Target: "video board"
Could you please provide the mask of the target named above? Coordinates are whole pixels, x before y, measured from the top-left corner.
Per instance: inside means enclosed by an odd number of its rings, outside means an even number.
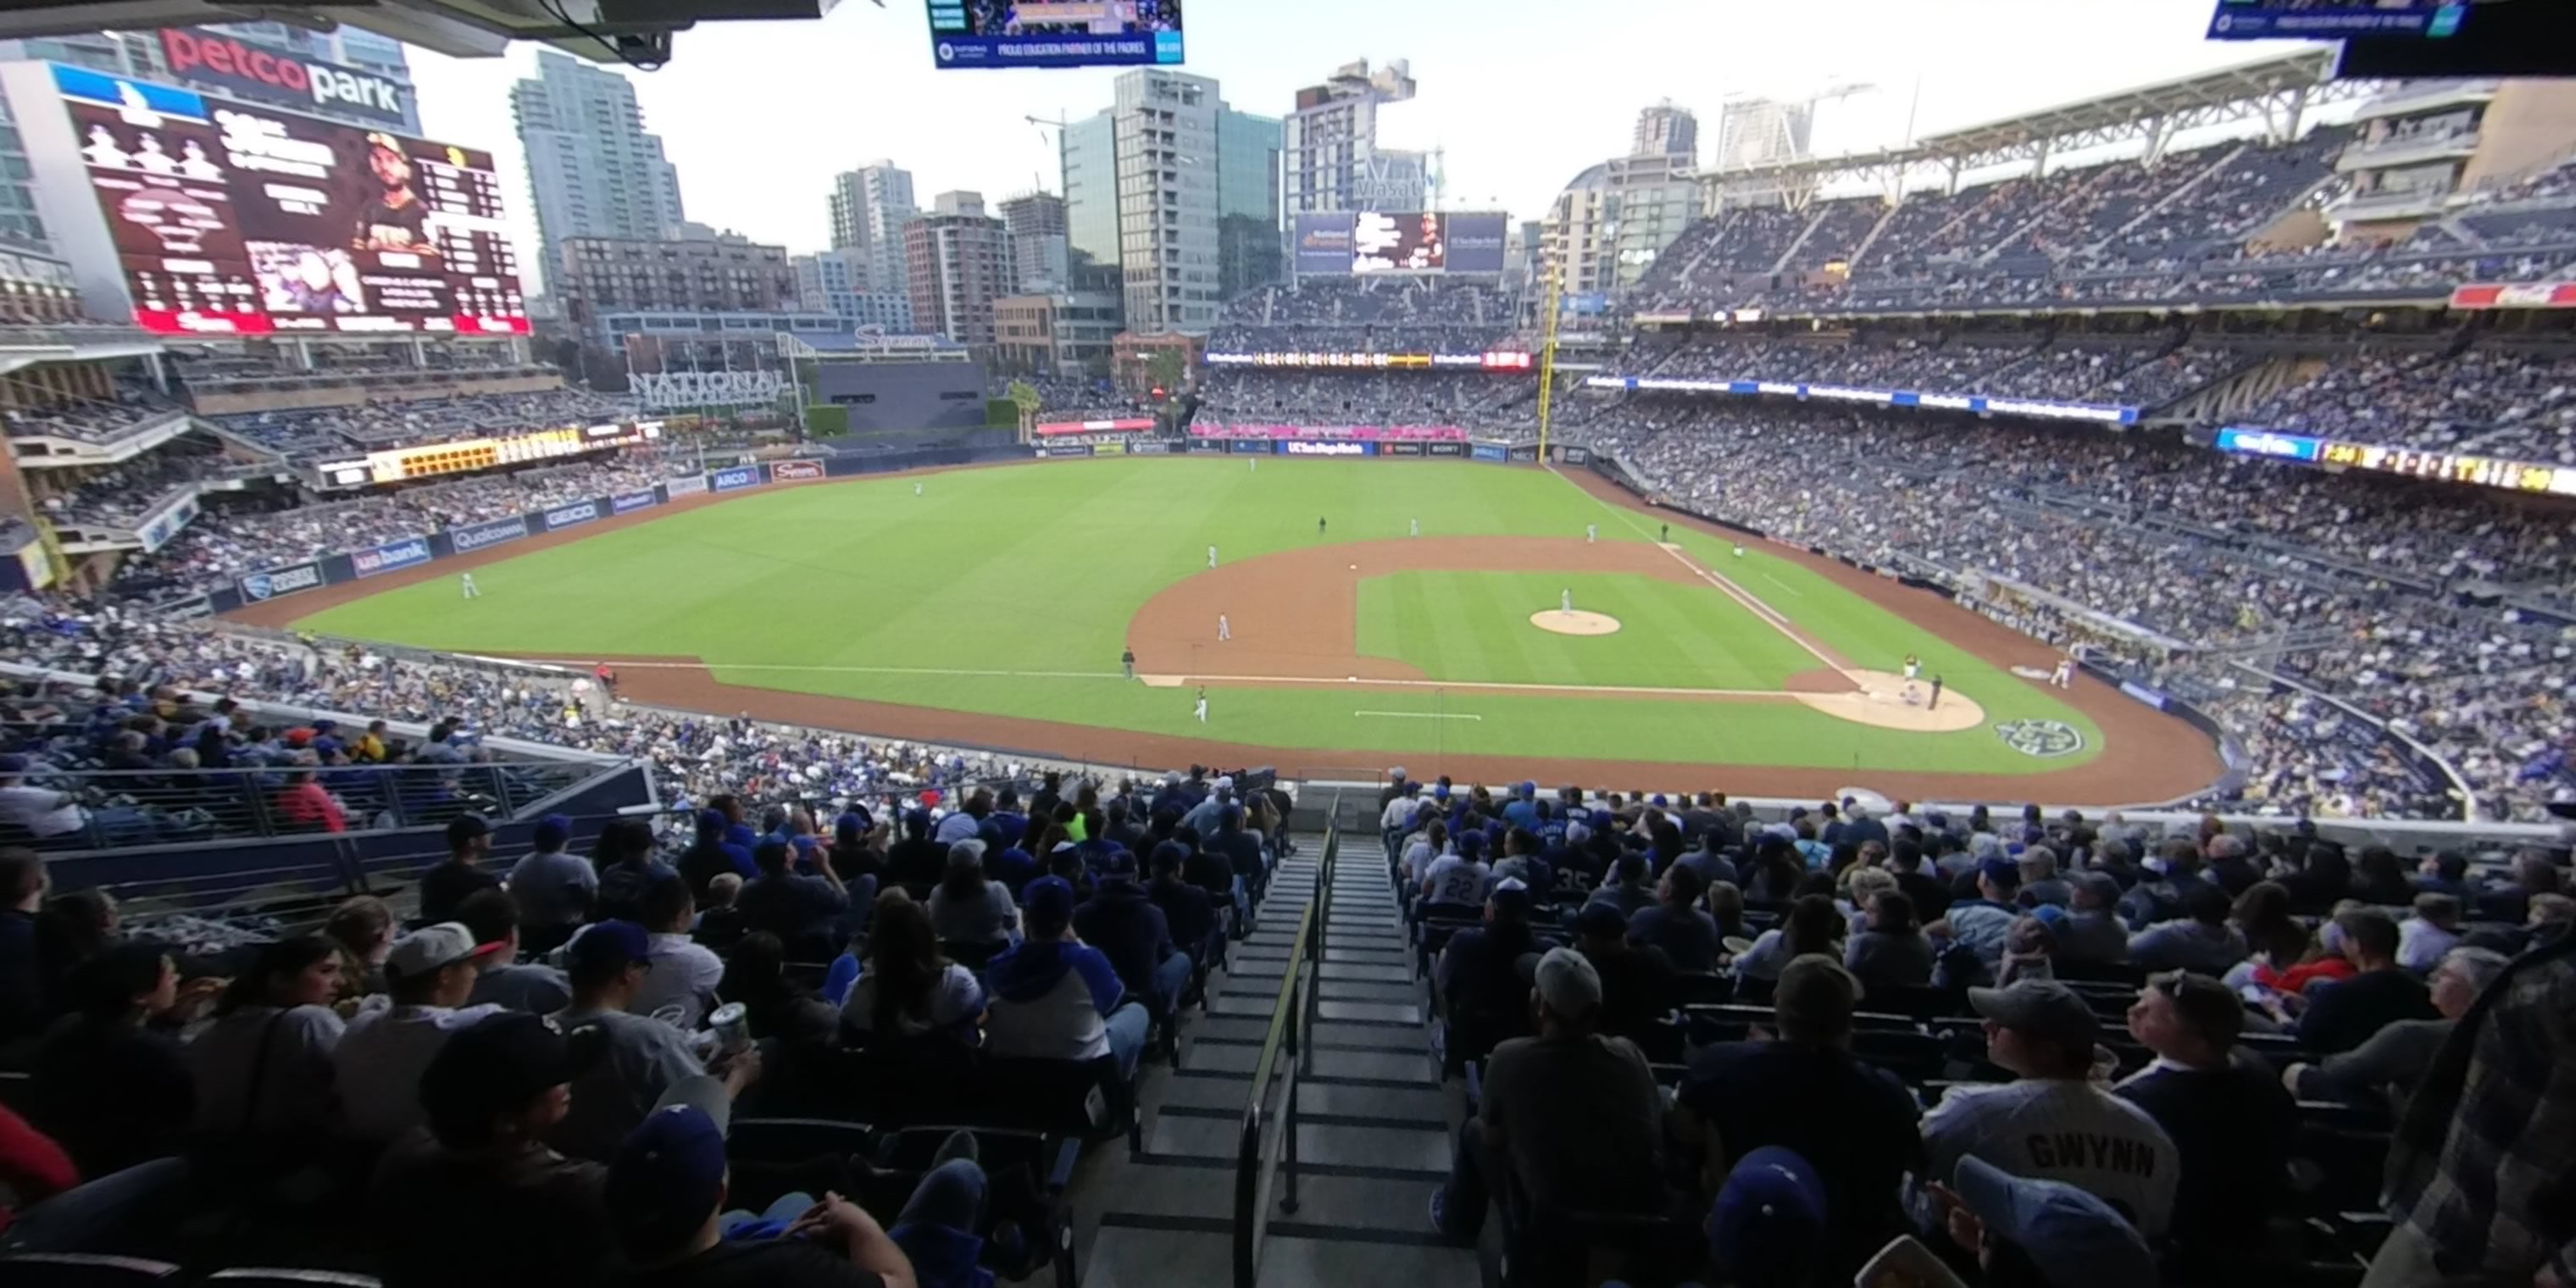
[[[1377,274],[1502,273],[1508,220],[1503,213],[1368,212],[1302,213],[1293,216],[1293,266],[1299,275]]]
[[[929,0],[928,8],[936,67],[953,68],[1177,65],[1185,61],[1180,0],[938,0]]]
[[[2213,40],[2386,38],[2417,36],[2438,39],[2457,35],[2472,11],[2468,0],[2218,0],[2206,37]]]
[[[51,68],[86,172],[116,250],[137,326],[167,334],[424,332],[481,335],[526,334],[529,329],[514,251],[504,229],[500,185],[489,153],[199,95],[187,90],[57,65]]]
[[[1355,274],[1440,272],[1447,269],[1447,240],[1444,217],[1435,212],[1363,212],[1354,215],[1350,240],[1352,255],[1349,271]]]

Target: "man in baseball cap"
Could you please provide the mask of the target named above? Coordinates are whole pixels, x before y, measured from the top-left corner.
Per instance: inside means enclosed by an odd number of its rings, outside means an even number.
[[[1149,1034],[1150,1018],[1142,1002],[1129,998],[1113,964],[1100,950],[1082,944],[1070,926],[1076,904],[1073,886],[1062,877],[1048,876],[1030,881],[1024,891],[1021,917],[1026,939],[993,958],[986,971],[991,1003],[986,1029],[986,1048],[998,1055],[1077,1060],[1113,1055],[1123,1075],[1133,1074]]]
[[[908,1288],[916,1282],[911,1263],[887,1232],[860,1207],[835,1193],[798,1204],[784,1199],[770,1214],[788,1221],[780,1237],[724,1239],[728,1170],[724,1127],[697,1107],[671,1106],[654,1112],[623,1141],[608,1168],[603,1195],[618,1244],[645,1283],[676,1285],[738,1283],[851,1285],[855,1288]]]
[[[1493,1177],[1506,1167],[1538,1216],[1532,1227],[1544,1231],[1551,1211],[1655,1212],[1664,1201],[1661,1174],[1662,1097],[1642,1054],[1627,1040],[1598,1034],[1595,1024],[1602,1000],[1601,980],[1585,956],[1561,946],[1532,961],[1527,972],[1538,1034],[1500,1043],[1487,1060],[1476,1117],[1463,1127],[1448,1181],[1430,1197],[1433,1227],[1455,1244],[1473,1245],[1485,1216]]]
[[[591,1054],[542,1017],[504,1010],[456,1030],[401,1089],[416,1101],[428,1131],[408,1133],[387,1152],[368,1198],[369,1222],[391,1287],[485,1283],[583,1283],[599,1281],[615,1264],[602,1201],[603,1170],[598,1164],[566,1159],[545,1145],[572,1102],[569,1085]]]
[[[2162,1237],[2170,1220],[2181,1160],[2171,1140],[2149,1115],[2090,1080],[2099,1025],[2088,1003],[2065,985],[2052,980],[2023,980],[2003,989],[1971,988],[1971,1007],[1985,1019],[1989,1061],[2017,1075],[2012,1083],[1953,1088],[1924,1119],[1923,1130],[1931,1177],[1953,1172],[1962,1157],[1976,1156],[2016,1176],[2065,1181],[2114,1204],[2150,1237]]]
[[[1976,1255],[1987,1283],[1998,1286],[2027,1285],[2036,1288],[2153,1288],[2161,1281],[2156,1260],[2144,1236],[2110,1203],[2076,1186],[2054,1181],[2020,1178],[1979,1158],[1961,1158],[1951,1187],[1934,1187],[1945,1231],[1960,1247]]]
[[[394,942],[383,965],[392,1006],[362,1012],[350,1022],[332,1056],[344,1123],[353,1138],[388,1143],[424,1122],[416,1090],[427,1066],[450,1035],[504,1009],[495,1005],[465,1006],[478,976],[481,961],[505,945],[480,943],[462,923],[444,922],[413,931]]]

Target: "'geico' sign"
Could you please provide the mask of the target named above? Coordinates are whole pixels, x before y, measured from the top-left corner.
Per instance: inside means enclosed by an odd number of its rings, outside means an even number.
[[[216,87],[233,97],[283,106],[324,107],[398,128],[404,124],[401,84],[378,75],[253,44],[201,29],[166,28],[160,32],[167,63],[174,78]]]

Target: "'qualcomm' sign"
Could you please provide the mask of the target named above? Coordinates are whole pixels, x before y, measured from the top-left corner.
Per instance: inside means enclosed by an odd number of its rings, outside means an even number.
[[[450,529],[449,535],[453,550],[458,553],[464,553],[524,537],[527,533],[526,515],[520,516]]]

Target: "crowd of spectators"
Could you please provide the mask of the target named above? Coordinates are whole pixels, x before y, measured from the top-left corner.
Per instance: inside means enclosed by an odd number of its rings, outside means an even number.
[[[1859,335],[1848,341],[1744,338],[1726,333],[1704,333],[1632,347],[1619,364],[1621,374],[1729,380],[1749,379],[2128,405],[2151,409],[2204,386],[2234,367],[2226,351],[2181,344],[2175,335],[2151,335],[2124,341],[1966,335],[1924,338]]]
[[[2565,1044],[2551,1027],[2575,978],[2563,865],[2544,848],[2477,865],[2462,851],[2411,862],[2378,845],[2354,849],[2301,832],[2235,832],[2210,819],[2168,830],[2078,814],[1952,812],[1842,799],[1771,822],[1715,793],[1674,799],[1451,785],[1385,787],[1380,837],[1413,941],[1434,955],[1435,1057],[1468,1077],[1470,1112],[1428,1216],[1440,1236],[1464,1247],[1500,1202],[1516,1273],[1573,1283],[1586,1260],[1626,1265],[1639,1282],[1775,1284],[1951,1280],[1927,1245],[1947,1245],[1966,1282],[1994,1285],[2277,1282],[2311,1273],[2373,1283],[2434,1282],[2433,1264],[2486,1267],[2494,1283],[2553,1280],[2560,1215],[2494,1182],[2525,1167],[2552,1174],[2559,1145],[2532,1140],[2529,1115],[2566,1105]],[[1657,1218],[1689,1227],[1653,1240],[1632,1233]]]
[[[0,429],[10,435],[66,437],[91,442],[110,442],[141,426],[181,410],[175,402],[140,382],[117,380],[111,398],[66,400],[0,409]]]
[[[2287,676],[2348,701],[2367,718],[2272,694],[2254,673],[2185,655],[2156,679],[2221,697],[2244,692],[2260,758],[2239,803],[2282,812],[2437,814],[2456,808],[2415,758],[2401,755],[2373,721],[2414,739],[2449,761],[2494,815],[2532,818],[2564,779],[2564,750],[2576,736],[2576,636],[2549,615],[2462,602],[2452,593],[2463,584],[2566,586],[2576,557],[2554,512],[2498,511],[2488,497],[2404,481],[2331,476],[2099,432],[1952,423],[1719,399],[1633,394],[1567,432],[1621,453],[1672,504],[1877,565],[1940,576],[1965,590],[1993,580],[2031,587],[2201,649],[2253,653]]]
[[[1327,328],[1390,327],[1410,331],[1423,328],[1506,328],[1515,321],[1510,298],[1492,285],[1482,282],[1429,277],[1364,276],[1308,276],[1292,284],[1260,287],[1231,301],[1220,318],[1219,337],[1239,334],[1225,328],[1250,328],[1266,334],[1278,328]]]
[[[395,401],[373,401],[357,406],[226,414],[206,418],[226,430],[290,456],[435,443],[475,437],[502,437],[570,426],[584,426],[633,416],[633,408],[617,400],[579,389],[559,388],[541,391]]]
[[[2551,464],[2576,464],[2576,354],[2481,344],[2455,353],[2428,349],[2363,353],[2333,362],[2315,376],[2254,407],[2241,418],[2242,423],[2309,432],[2366,443],[2457,451]]]
[[[1282,424],[1318,426],[1455,426],[1493,437],[1515,429],[1535,430],[1534,383],[1525,375],[1407,370],[1379,372],[1292,372],[1213,368],[1203,382],[1193,432],[1207,432],[1200,427],[1229,424]]]

